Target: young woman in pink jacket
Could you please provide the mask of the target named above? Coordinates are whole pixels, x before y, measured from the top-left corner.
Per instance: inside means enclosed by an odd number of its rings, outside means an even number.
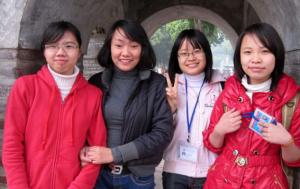
[[[212,70],[212,55],[209,43],[204,34],[198,30],[194,29],[189,29],[181,32],[175,42],[171,52],[168,69],[170,78],[167,76],[168,85],[167,92],[168,101],[174,114],[174,122],[175,132],[172,141],[164,153],[163,184],[164,189],[189,189],[187,188],[201,189],[205,180],[209,166],[215,161],[216,154],[206,149],[203,144],[202,131],[208,127],[211,112],[217,98],[222,90],[220,82],[225,79]]]
[[[234,58],[234,64],[235,74],[226,81],[225,88],[218,99],[213,110],[209,128],[205,132],[204,143],[207,148],[212,151],[219,154],[214,164],[210,168],[205,185],[204,189],[247,189],[251,188],[260,189],[287,189],[288,185],[287,180],[282,168],[282,159],[287,165],[294,166],[300,166],[300,106],[297,104],[288,131],[282,124],[282,107],[295,96],[299,89],[294,79],[283,73],[285,52],[283,44],[278,34],[271,25],[263,23],[259,23],[250,26],[241,34],[237,42]]]

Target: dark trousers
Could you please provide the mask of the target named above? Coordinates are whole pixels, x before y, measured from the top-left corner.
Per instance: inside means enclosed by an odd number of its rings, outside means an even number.
[[[204,185],[206,178],[195,178],[182,175],[178,174],[164,172],[162,173],[163,179],[163,188],[166,189],[202,189]]]
[[[138,177],[133,175],[132,173],[123,175],[118,175],[112,174],[109,170],[105,169],[103,169],[100,174],[98,178],[95,186],[94,189],[154,189],[155,185],[154,180],[154,175],[149,176],[145,177]]]

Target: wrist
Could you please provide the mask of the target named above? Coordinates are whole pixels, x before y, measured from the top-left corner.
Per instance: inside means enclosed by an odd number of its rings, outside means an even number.
[[[223,137],[225,134],[216,127],[213,132],[216,137]]]
[[[220,127],[219,123],[217,123],[214,129],[214,131],[215,135],[220,136],[224,136],[226,134],[222,128],[223,127]]]
[[[280,145],[283,147],[288,147],[292,145],[293,143],[294,145],[294,140],[292,136],[290,138],[286,143]]]

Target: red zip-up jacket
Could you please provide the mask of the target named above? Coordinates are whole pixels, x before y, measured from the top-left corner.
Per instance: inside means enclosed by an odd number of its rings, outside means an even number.
[[[80,164],[79,154],[81,149],[87,142],[89,146],[95,145],[100,146],[106,146],[106,131],[101,109],[102,95],[101,91],[87,82],[80,73],[78,76],[70,92],[63,102],[58,88],[47,67],[45,65],[37,74],[24,76],[16,80],[8,99],[5,121],[3,149],[3,163],[7,178],[8,189],[86,189],[93,188],[100,169],[99,165],[89,164],[82,168]]]
[[[240,111],[242,114],[252,112],[257,108],[261,109],[268,114],[275,117],[278,122],[282,122],[282,107],[290,100],[294,97],[299,89],[294,79],[284,73],[277,86],[273,91],[267,92],[257,92],[253,93],[252,102],[247,95],[245,89],[239,80],[234,76],[230,77],[226,82],[225,88],[215,104],[208,129],[204,133],[204,143],[207,148],[212,151],[220,154],[209,170],[204,189],[269,189],[287,189],[288,185],[287,180],[281,165],[281,145],[270,143],[248,128],[251,118],[243,118],[241,126],[238,130],[225,136],[224,145],[220,148],[216,148],[210,143],[209,138],[210,135],[223,114],[223,103],[230,109],[234,108]],[[300,148],[300,106],[298,102],[294,113],[289,131],[293,137],[296,145]],[[300,166],[300,160],[293,162],[285,162],[290,166]]]

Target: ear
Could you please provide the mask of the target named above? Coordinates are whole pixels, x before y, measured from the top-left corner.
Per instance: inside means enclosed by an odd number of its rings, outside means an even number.
[[[83,55],[82,50],[80,47],[79,50],[78,58],[79,60],[82,55]]]

